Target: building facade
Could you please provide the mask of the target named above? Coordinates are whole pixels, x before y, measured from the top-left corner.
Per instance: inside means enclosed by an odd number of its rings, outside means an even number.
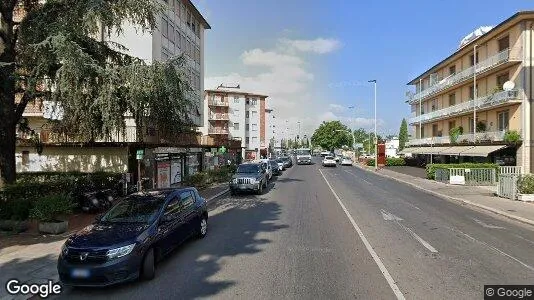
[[[229,140],[241,140],[242,154],[244,159],[253,160],[267,155],[269,144],[267,132],[269,127],[269,117],[271,110],[267,108],[266,103],[267,96],[253,93],[242,92],[237,89],[227,89],[220,88],[212,90],[205,90],[204,113],[206,117],[201,132],[205,135],[211,136],[219,140],[223,143]]]
[[[385,151],[386,157],[398,157],[399,141],[400,140],[396,137],[393,138],[385,141]]]
[[[523,166],[526,171],[532,171],[534,167],[532,141],[533,124],[531,120],[534,108],[530,103],[534,97],[532,87],[533,69],[534,10],[518,13],[492,28],[480,29],[464,39],[458,50],[408,83],[415,87],[415,92],[408,93],[407,102],[412,107],[409,123],[413,128],[413,135],[403,152],[426,156],[433,155],[434,161],[449,162],[471,161],[476,162],[489,161],[502,164]]]

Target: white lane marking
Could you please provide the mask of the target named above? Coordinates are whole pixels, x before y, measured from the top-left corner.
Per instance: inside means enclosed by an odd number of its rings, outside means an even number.
[[[398,217],[393,214],[381,209],[380,212],[381,212],[384,219],[384,220],[393,221],[411,235],[417,241],[431,252],[433,253],[437,253],[438,251],[431,245],[414,232],[409,228],[403,224],[399,222],[403,220],[402,218]]]
[[[361,239],[369,253],[370,253],[375,262],[378,266],[385,278],[391,288],[398,299],[405,299],[403,294],[379,257],[353,218],[333,188],[330,184],[321,170],[319,170],[320,173],[343,210]]]
[[[453,231],[459,232],[460,233],[473,241],[477,242],[485,246],[490,249],[495,251],[500,254],[513,260],[532,271],[534,271],[534,268],[531,266],[512,256],[495,247],[488,244],[473,237],[468,234],[456,229],[452,228],[449,228]]]
[[[381,210],[382,216],[384,220],[392,221],[393,220],[398,221],[402,221],[403,219],[392,214],[382,209]]]
[[[497,229],[505,229],[504,227],[488,224],[487,224],[482,221],[475,218],[472,219],[478,224],[486,228]]]
[[[534,241],[527,239],[519,235],[515,234],[513,235],[515,236],[534,245]]]

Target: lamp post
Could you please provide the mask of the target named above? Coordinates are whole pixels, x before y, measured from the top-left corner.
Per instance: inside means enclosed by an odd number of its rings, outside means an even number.
[[[353,148],[356,152],[356,145],[354,136],[354,132],[356,129],[354,125],[355,122],[350,122],[353,123],[352,133],[351,133],[353,137]],[[350,106],[347,108],[352,109],[354,109],[355,110],[355,114],[356,116],[356,107],[354,106]]]
[[[476,130],[477,132],[476,125],[477,125],[476,118],[476,109],[477,89],[477,76],[476,78],[477,70],[477,44],[475,44],[474,47],[473,62],[474,66],[473,79],[473,85],[474,83],[473,90],[473,143],[476,143]]]
[[[375,170],[378,170],[378,162],[377,164],[378,159],[377,146],[378,148],[377,142],[378,144],[377,135],[377,80],[371,80],[367,81],[370,83],[374,83],[374,133],[375,161]]]

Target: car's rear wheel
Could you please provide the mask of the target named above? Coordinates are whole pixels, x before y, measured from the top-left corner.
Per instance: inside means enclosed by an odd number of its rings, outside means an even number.
[[[153,248],[150,248],[145,254],[142,265],[141,276],[143,280],[152,280],[155,276],[155,263],[154,252]]]
[[[204,238],[207,234],[208,226],[208,220],[206,216],[204,214],[200,219],[199,223],[198,224],[198,228],[197,237],[200,239]]]

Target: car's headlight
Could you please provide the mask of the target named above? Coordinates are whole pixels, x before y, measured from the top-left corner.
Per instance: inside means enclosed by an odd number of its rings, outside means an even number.
[[[127,255],[131,253],[135,246],[135,243],[129,245],[113,249],[107,251],[107,258],[110,259],[119,258]]]
[[[66,243],[64,243],[61,248],[61,254],[62,256],[66,256],[68,253],[68,246],[67,248]]]

